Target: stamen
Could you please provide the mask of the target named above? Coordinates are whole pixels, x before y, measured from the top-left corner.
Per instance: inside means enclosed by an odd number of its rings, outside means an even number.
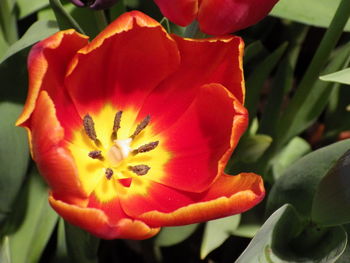
[[[148,152],[154,149],[158,146],[159,142],[160,141],[156,141],[154,142],[153,142],[143,145],[138,148],[134,150],[133,149],[133,154],[143,153]]]
[[[89,114],[86,114],[83,119],[83,123],[84,129],[89,138],[96,142],[97,141],[97,137],[95,129],[94,122],[92,118]]]
[[[118,111],[115,115],[113,127],[112,140],[118,139],[117,138],[117,133],[121,126],[120,127],[121,119],[123,111]]]
[[[96,151],[90,151],[88,154],[89,157],[93,159],[98,159],[103,160],[103,155],[102,157],[101,151],[94,150]]]
[[[111,168],[107,168],[105,172],[106,177],[109,181],[112,177],[113,175],[113,170]]]
[[[150,167],[146,165],[142,165],[144,164],[141,165],[129,166],[129,170],[137,174],[138,175],[143,175],[147,174],[150,169]]]
[[[148,124],[149,124],[150,120],[150,115],[148,115],[141,121],[142,122],[138,124],[135,131],[130,137],[133,139],[144,129],[145,129]]]

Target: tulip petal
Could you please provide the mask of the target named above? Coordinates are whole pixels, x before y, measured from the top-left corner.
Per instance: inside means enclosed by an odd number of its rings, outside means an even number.
[[[182,59],[181,69],[185,72],[187,72],[186,77],[189,83],[193,82],[193,78],[196,77],[201,81],[200,84],[213,83],[219,83],[226,87],[242,104],[244,103],[245,89],[243,73],[243,64],[244,42],[240,37],[232,36],[212,38],[199,40],[182,38],[175,35],[173,36],[177,43]]]
[[[34,111],[32,113],[28,127],[32,140],[32,150],[33,158],[36,162],[42,176],[46,179],[52,190],[61,195],[68,201],[75,202],[74,199],[87,197],[82,190],[81,184],[77,176],[77,170],[73,159],[69,151],[65,148],[64,135],[64,131],[56,116],[56,111],[53,102],[46,91],[41,91],[39,94]]]
[[[158,120],[157,116],[161,113],[169,117],[179,111],[177,103],[168,104],[160,111],[157,107],[151,111],[151,115],[157,115],[154,119],[155,126],[162,126],[161,138],[165,138],[165,140],[159,142],[171,153],[171,160],[165,165],[163,173],[152,172],[149,176],[151,180],[179,189],[187,191],[200,192],[208,188],[217,176],[222,173],[227,161],[236,145],[238,140],[246,128],[248,119],[247,111],[241,104],[229,91],[219,84],[212,84],[203,86],[197,90],[196,96],[186,111],[182,113],[177,121],[170,125],[165,118]],[[179,91],[178,97],[184,97]]]
[[[278,0],[269,0],[265,1],[257,0],[223,0],[219,1],[215,0],[202,0],[199,9],[197,18],[202,32],[214,35],[219,35],[231,33],[245,28],[257,23],[267,15]]]
[[[138,109],[153,88],[179,66],[179,54],[175,42],[156,21],[138,12],[134,11],[123,15],[110,25],[95,39],[83,49],[79,51],[77,55],[72,62],[66,84],[77,108],[81,116],[93,112],[98,112],[107,102],[111,102],[118,109],[124,110],[131,107]]]
[[[181,64],[176,72],[170,76],[165,80],[156,88],[152,92],[146,100],[139,113],[139,118],[148,114],[152,114],[152,119],[157,120],[164,126],[154,127],[159,132],[164,128],[176,122],[192,102],[197,93],[197,89],[204,84],[211,83],[218,83],[224,85],[243,105],[245,89],[243,74],[242,60],[244,44],[241,38],[235,37],[219,38],[203,40],[182,39],[176,36],[173,36],[177,43],[181,56]]]
[[[257,204],[263,199],[265,192],[261,176],[251,173],[244,173],[234,176],[222,174],[208,190],[202,193],[192,193],[179,191],[157,183],[153,183],[149,188],[147,194],[143,194],[132,192],[121,198],[121,204],[126,213],[131,216],[141,220],[151,226],[171,226],[195,223],[214,219],[244,212]]]
[[[129,239],[137,239],[139,240],[149,238],[153,236],[159,232],[160,228],[151,228],[141,221],[128,218],[125,217],[116,222],[111,224],[105,213],[101,210],[94,208],[81,207],[63,202],[54,198],[52,194],[49,197],[49,201],[54,210],[70,223],[80,227],[101,238],[106,239],[124,238]]]
[[[156,5],[157,4],[161,11],[164,16],[168,18],[172,22],[181,26],[186,26],[192,22],[195,18],[197,16],[198,8],[198,0],[171,0],[173,1],[165,0],[155,0]]]
[[[75,108],[63,87],[63,82],[66,72],[67,66],[74,54],[82,47],[86,45],[88,37],[79,34],[73,30],[67,30],[65,31],[61,31],[35,45],[31,50],[28,60],[29,80],[29,88],[28,95],[23,112],[17,121],[16,125],[26,126],[26,122],[30,117],[36,105],[39,94],[41,90],[47,91],[49,95],[54,102],[56,108],[58,119],[63,127],[80,124],[80,119],[76,112]]]

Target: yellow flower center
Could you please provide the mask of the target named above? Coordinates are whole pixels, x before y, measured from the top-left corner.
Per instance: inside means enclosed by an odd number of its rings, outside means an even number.
[[[121,111],[117,111],[113,106],[108,104],[97,114],[86,114],[83,118],[83,124],[81,128],[73,132],[73,139],[69,147],[78,169],[78,175],[84,190],[89,194],[93,194],[102,202],[107,202],[121,194],[125,194],[129,189],[140,194],[146,195],[150,180],[158,180],[165,175],[164,166],[170,158],[170,154],[161,142],[165,140],[161,135],[155,135],[153,130],[150,116],[145,116],[143,120],[136,122],[137,112],[131,109]]]

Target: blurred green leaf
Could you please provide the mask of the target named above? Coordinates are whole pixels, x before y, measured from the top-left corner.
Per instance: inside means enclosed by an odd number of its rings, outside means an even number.
[[[50,5],[55,14],[56,20],[59,26],[60,30],[70,29],[72,28],[74,29],[80,33],[85,34],[83,30],[73,17],[66,11],[60,0],[48,0],[50,1]]]
[[[331,141],[338,140],[341,132],[346,131],[350,131],[350,112],[349,107],[350,89],[346,87],[339,86],[334,89],[331,95],[331,99],[326,113],[325,118],[324,124],[326,129],[325,132],[325,138]]]
[[[9,239],[6,235],[3,240],[0,243],[0,262],[3,263],[11,263],[10,252],[9,243]]]
[[[287,29],[283,33],[288,42],[288,47],[283,58],[279,64],[273,79],[266,103],[263,110],[259,126],[258,132],[264,134],[274,136],[276,133],[277,124],[284,105],[286,102],[286,96],[292,89],[295,84],[295,79],[294,72],[300,51],[308,31],[308,27],[297,23],[293,23],[285,28]]]
[[[280,153],[281,154],[277,155],[273,163],[273,168],[272,166],[274,178],[276,180],[282,175],[286,168],[287,168],[292,164],[303,156],[311,151],[311,147],[308,143],[308,142],[303,139],[299,137],[294,137],[286,146]]]
[[[339,4],[341,0],[309,0],[305,1],[301,0],[280,0],[273,9],[270,14],[274,16],[287,19],[306,24],[319,27],[328,27]],[[350,31],[350,20],[345,27],[345,31]]]
[[[332,166],[340,157],[344,152],[350,148],[350,139],[335,143],[317,150],[308,154],[297,161],[291,166],[287,168],[283,175],[279,178],[273,186],[267,200],[267,213],[270,214],[284,204],[289,203],[293,205],[296,209],[305,219],[310,218],[312,203],[317,186],[323,176],[325,176]]]
[[[251,163],[257,161],[269,146],[272,142],[272,138],[269,136],[261,134],[257,134],[255,135],[250,135],[244,138],[237,149],[238,155],[237,153],[237,158],[238,158],[242,161],[247,163]]]
[[[43,8],[49,5],[48,1],[46,0],[30,0],[32,1],[24,0],[16,0],[16,2],[19,8],[19,18],[21,19]]]
[[[232,234],[232,232],[236,230],[239,224],[241,215],[239,214],[233,216],[222,218],[215,220],[208,221],[206,224],[200,250],[200,258],[203,259],[211,252],[223,244],[226,239]]]
[[[255,236],[251,241],[247,247],[240,256],[234,263],[251,263],[255,262],[264,263],[281,263],[282,261],[275,257],[272,252],[270,248],[271,241],[272,239],[272,235],[274,228],[276,224],[281,218],[285,213],[289,213],[293,208],[289,205],[285,205],[276,211],[269,217]],[[270,259],[273,258],[273,260]]]
[[[342,227],[325,228],[321,228],[312,223],[305,224],[298,215],[294,208],[286,210],[286,211],[275,224],[273,232],[271,246],[273,253],[281,259],[287,262],[301,262],[320,263],[318,262],[330,263],[335,262],[340,255],[344,252],[347,242],[347,235],[345,231]]]
[[[275,156],[289,140],[307,128],[323,111],[329,101],[331,92],[338,84],[324,82],[317,80],[314,84],[312,89],[308,91],[308,94],[305,94],[306,91],[301,92],[294,96],[292,101],[282,115],[277,128],[277,133],[270,147],[259,161],[261,165],[268,167],[273,164]],[[350,57],[350,45],[347,44],[337,51],[328,65],[325,70],[325,72],[333,72],[347,65]]]
[[[96,22],[96,18],[95,15],[96,11],[86,8],[81,8],[77,7],[71,3],[67,2],[62,4],[62,7],[67,14],[74,20],[85,33],[83,33],[93,38],[100,32],[100,31]],[[42,10],[38,13],[38,15],[40,19],[51,20],[56,18],[55,14],[53,9],[49,7]],[[68,27],[70,25],[67,25],[67,29]]]
[[[22,37],[8,48],[5,54],[0,60],[0,64],[8,58],[18,52],[24,49],[45,38],[53,34],[58,31],[57,23],[54,21],[43,21],[39,20],[32,24],[30,27]]]
[[[255,62],[259,59],[268,55],[268,52],[260,40],[259,42],[259,40],[252,43],[245,47],[244,54],[244,59],[243,59],[245,66],[250,63],[255,61]]]
[[[258,101],[261,90],[265,82],[268,78],[270,74],[280,59],[287,47],[287,43],[284,43],[277,49],[272,53],[258,65],[255,68],[255,69],[248,78],[246,83],[247,89],[247,95],[245,105],[248,110],[250,119],[251,121],[255,117],[257,109]]]
[[[171,227],[163,227],[160,233],[155,237],[155,241],[154,242],[156,246],[163,246],[163,247],[175,245],[183,241],[192,235],[195,231],[199,225],[200,224],[190,224],[190,225]]]
[[[350,68],[348,68],[343,70],[342,70],[329,74],[321,76],[320,79],[324,81],[335,82],[339,83],[344,84],[350,85]]]
[[[15,127],[15,122],[22,110],[22,105],[9,102],[0,102],[0,114],[1,118],[0,137],[0,194],[0,222],[1,224],[14,207],[12,206],[15,200],[26,175],[29,158],[29,150],[26,133],[23,128]]]
[[[71,261],[68,256],[67,249],[66,241],[65,228],[65,223],[63,219],[61,218],[60,217],[58,221],[57,238],[57,244],[56,251],[53,262],[56,263],[60,263],[62,262],[67,263],[71,262]]]
[[[347,225],[343,225],[343,227],[347,233],[348,237],[348,240],[346,248],[342,255],[340,256],[336,262],[337,263],[349,263],[350,261],[350,244],[349,240],[350,228],[350,224],[345,224]]]
[[[18,37],[17,24],[17,19],[15,7],[15,1],[13,0],[1,0],[0,3],[0,26],[2,29],[3,36],[7,43],[11,44],[16,41]]]
[[[265,263],[299,262],[318,263],[330,263],[335,262],[344,251],[347,243],[347,235],[342,227],[328,228],[321,229],[312,225],[305,225],[303,221],[299,216],[293,206],[286,204],[273,213],[266,221],[245,250],[237,260],[236,263],[250,263],[254,262]]]
[[[237,236],[248,238],[253,238],[257,233],[261,227],[261,225],[255,224],[240,224],[233,232],[232,230],[232,235]]]
[[[67,249],[68,255],[71,261],[75,263],[98,263],[97,253],[100,241],[100,239],[77,227],[72,225],[65,221],[65,232]]]
[[[118,17],[122,14],[126,12],[126,7],[124,1],[118,1],[115,5],[110,8],[110,20],[112,21]]]
[[[304,130],[321,114],[328,102],[331,91],[333,86],[318,80],[319,75],[327,61],[341,34],[344,20],[350,14],[350,2],[346,0],[342,0],[341,5],[338,9],[337,13],[333,20],[332,25],[326,32],[312,60],[297,89],[295,94],[288,105],[280,119],[278,127],[278,134],[274,141],[273,147],[280,148],[289,140]],[[350,49],[348,44],[345,49],[341,50],[337,56],[332,59],[324,72],[333,72],[342,68],[347,65]]]
[[[0,58],[3,57],[7,50],[9,46],[6,40],[2,29],[0,25]]]
[[[23,104],[27,95],[27,71],[26,66],[27,54],[28,50],[26,49],[10,57],[7,60],[0,64],[0,77],[1,81],[0,96],[0,101],[14,102],[19,104]]]
[[[350,145],[349,150],[343,155],[321,181],[318,186],[313,202],[311,215],[314,222],[321,225],[338,225],[348,223],[350,223]]]
[[[29,187],[29,191],[28,198],[24,201],[27,201],[27,208],[24,215],[23,222],[17,231],[9,236],[11,263],[24,263],[22,262],[34,263],[38,262],[45,247],[52,233],[57,221],[58,216],[52,209],[49,204],[47,199],[48,197],[48,189],[36,170],[34,169],[30,175],[28,183]]]

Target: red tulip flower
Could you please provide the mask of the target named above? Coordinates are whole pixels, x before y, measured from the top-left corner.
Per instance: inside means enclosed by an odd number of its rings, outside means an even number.
[[[159,7],[164,16],[168,18],[171,21],[181,26],[186,26],[196,19],[202,32],[212,35],[220,35],[234,32],[245,28],[257,23],[267,15],[278,1],[279,0],[154,0]]]
[[[36,162],[40,172],[50,186],[49,203],[67,221],[105,239],[121,238],[144,239],[155,235],[162,226],[174,226],[204,221],[243,212],[260,202],[264,196],[264,189],[261,177],[252,173],[243,173],[235,176],[225,175],[224,169],[228,159],[247,125],[247,111],[242,105],[244,98],[244,83],[242,71],[242,59],[243,43],[239,37],[230,37],[201,40],[186,39],[167,34],[160,24],[142,13],[134,11],[123,15],[111,24],[92,41],[88,43],[88,38],[72,30],[61,31],[35,45],[29,54],[29,92],[25,107],[16,124],[28,129],[32,156]]]

